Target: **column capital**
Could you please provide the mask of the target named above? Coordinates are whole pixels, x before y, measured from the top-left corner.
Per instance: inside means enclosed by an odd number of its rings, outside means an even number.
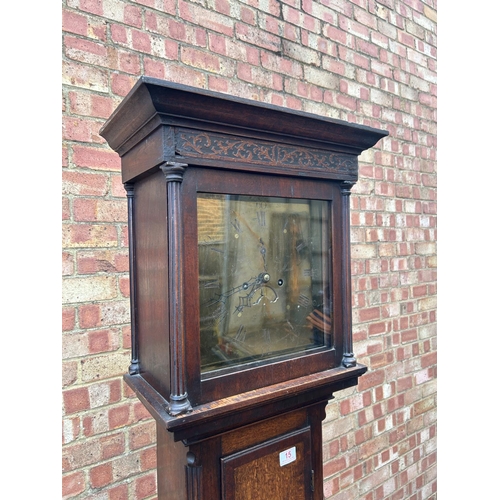
[[[182,182],[184,173],[188,165],[184,163],[170,161],[162,164],[160,167],[164,174],[167,182]]]
[[[341,189],[341,194],[344,196],[350,196],[352,187],[357,183],[353,181],[344,181],[340,183]]]

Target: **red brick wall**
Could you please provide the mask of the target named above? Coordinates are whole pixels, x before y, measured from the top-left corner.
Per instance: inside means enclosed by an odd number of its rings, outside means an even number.
[[[130,354],[127,240],[125,192],[121,184],[119,159],[97,133],[102,125],[141,74],[156,77],[386,129],[391,135],[360,158],[360,179],[352,193],[352,259],[355,354],[370,369],[357,387],[340,393],[329,406],[324,426],[324,498],[340,500],[429,499],[436,496],[436,0],[233,0],[63,0],[63,337],[63,498],[119,500],[156,498],[154,421],[121,380],[127,370]]]

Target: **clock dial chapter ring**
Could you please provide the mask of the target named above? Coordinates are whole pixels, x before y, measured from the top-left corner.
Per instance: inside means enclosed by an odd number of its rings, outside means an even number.
[[[301,352],[326,346],[326,334],[316,324],[328,324],[320,318],[308,318],[319,302],[319,292],[325,288],[329,269],[327,244],[328,240],[329,206],[328,201],[254,195],[204,193],[199,195],[199,250],[200,288],[204,300],[200,302],[200,333],[204,342],[202,350],[203,368],[207,371],[279,356],[291,356]]]

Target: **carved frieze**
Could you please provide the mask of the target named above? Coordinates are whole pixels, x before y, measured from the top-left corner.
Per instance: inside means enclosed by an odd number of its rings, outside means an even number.
[[[270,141],[258,140],[178,128],[175,134],[176,153],[183,157],[190,158],[196,157],[227,162],[237,162],[292,169],[306,169],[313,171],[343,174],[344,176],[357,178],[357,160],[355,156],[325,150],[286,145],[282,143],[275,143]]]

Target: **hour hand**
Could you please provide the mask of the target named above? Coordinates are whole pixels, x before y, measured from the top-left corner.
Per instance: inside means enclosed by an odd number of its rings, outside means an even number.
[[[264,243],[262,240],[262,238],[259,238],[259,244],[261,245],[260,252],[262,256],[264,267],[265,270],[266,268],[266,255],[267,251]]]

